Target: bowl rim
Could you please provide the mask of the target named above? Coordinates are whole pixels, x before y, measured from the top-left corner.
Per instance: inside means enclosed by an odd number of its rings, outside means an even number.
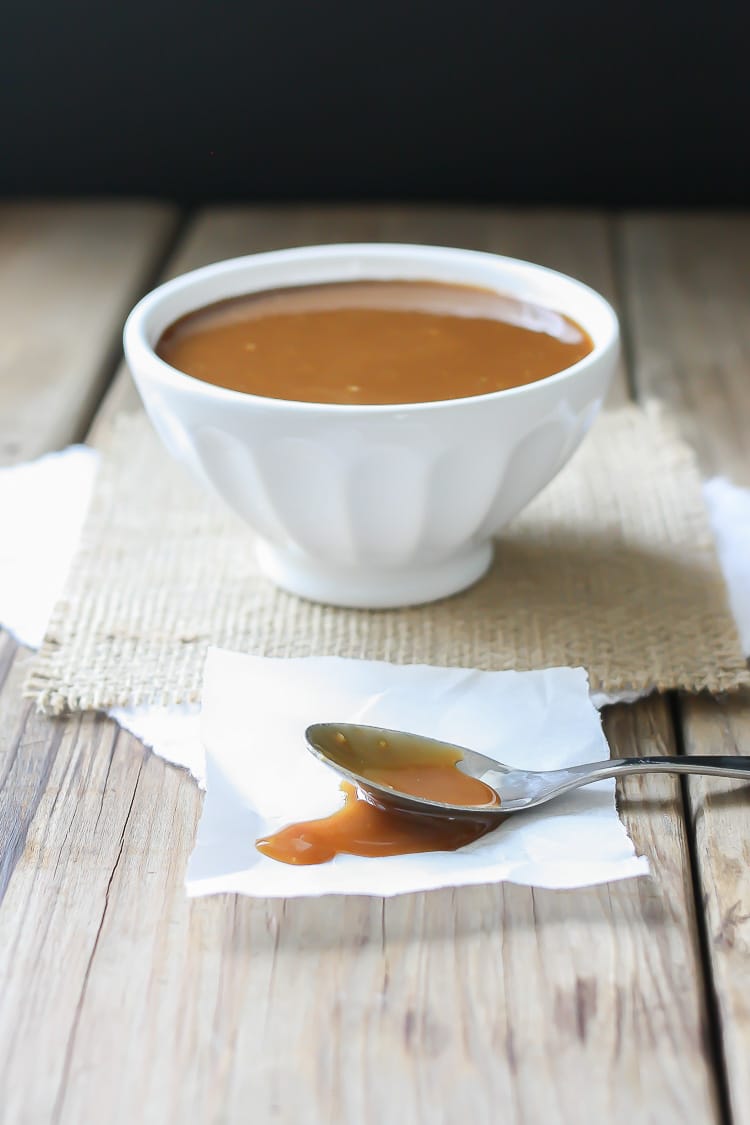
[[[525,260],[485,251],[427,244],[374,242],[370,243],[337,243],[288,247],[220,260],[183,273],[157,286],[142,297],[127,316],[123,331],[123,343],[126,360],[136,381],[146,364],[150,376],[176,389],[189,390],[228,404],[256,404],[275,411],[303,410],[307,413],[346,414],[358,417],[374,414],[438,411],[473,403],[482,404],[532,393],[539,388],[575,380],[577,376],[619,347],[619,320],[610,302],[595,289],[563,272]],[[264,396],[236,390],[204,381],[177,369],[159,357],[147,338],[145,330],[147,319],[162,302],[218,275],[241,273],[248,268],[287,261],[293,262],[361,254],[385,258],[398,258],[410,251],[419,253],[427,258],[472,261],[518,268],[569,284],[594,301],[603,313],[606,324],[604,339],[575,364],[530,383],[482,394],[420,402],[367,404],[345,403],[321,403]],[[360,277],[346,277],[341,280],[369,280],[364,271]]]

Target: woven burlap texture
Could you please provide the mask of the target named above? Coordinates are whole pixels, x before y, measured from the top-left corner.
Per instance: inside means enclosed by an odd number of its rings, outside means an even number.
[[[199,700],[204,659],[209,644],[272,657],[328,655],[489,669],[528,669],[559,665],[584,665],[595,689],[610,692],[681,689],[723,691],[748,679],[702,499],[700,478],[692,453],[675,435],[658,410],[628,407],[603,415],[569,465],[503,534],[491,573],[470,591],[425,607],[387,611],[344,610],[309,603],[274,588],[258,571],[250,529],[194,484],[164,452],[143,415],[120,416],[102,443],[103,461],[80,549],[26,686],[41,708],[52,713],[145,704],[169,704]]]

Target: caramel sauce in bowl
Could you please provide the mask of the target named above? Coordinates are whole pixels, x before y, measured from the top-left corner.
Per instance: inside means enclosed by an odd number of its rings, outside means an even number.
[[[532,383],[570,367],[590,353],[594,346],[584,329],[570,318],[546,308],[485,289],[437,282],[396,280],[331,283],[266,291],[218,302],[183,316],[164,331],[156,346],[157,355],[178,370],[209,383],[240,392],[291,401],[361,406],[410,404],[479,396]]]
[[[535,265],[480,252],[446,248],[380,244],[350,244],[276,251],[218,263],[176,278],[148,294],[129,315],[124,334],[125,354],[147,411],[168,450],[205,481],[250,525],[262,570],[278,585],[301,596],[331,604],[374,609],[423,603],[455,593],[479,579],[491,563],[494,537],[556,474],[580,443],[601,405],[617,362],[618,322],[606,300],[578,281]],[[587,352],[557,372],[505,389],[426,401],[304,401],[225,387],[183,372],[158,354],[159,343],[171,327],[202,308],[255,294],[363,282],[404,282],[469,288],[553,312],[581,329]]]

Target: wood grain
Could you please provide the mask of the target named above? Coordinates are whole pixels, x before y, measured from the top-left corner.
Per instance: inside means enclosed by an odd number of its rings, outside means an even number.
[[[686,436],[695,447],[706,475],[722,474],[747,487],[750,478],[750,217],[738,215],[686,215],[676,216],[632,215],[620,223],[619,240],[635,376],[640,394],[661,396],[674,406]],[[750,1121],[750,1001],[750,844],[748,840],[748,787],[693,777],[687,787],[699,886],[706,914],[706,935],[727,1069],[729,1098],[735,1122]],[[746,693],[721,700],[683,696],[679,702],[685,751],[694,754],[750,754],[750,696]]]
[[[30,459],[82,437],[105,382],[110,376],[119,350],[119,338],[125,314],[146,285],[173,234],[177,211],[164,204],[94,202],[51,204],[0,204],[0,465]]]
[[[735,1122],[750,1121],[750,1074],[747,1066],[750,1055],[750,836],[748,832],[749,789],[740,783],[710,784],[708,779],[690,778],[688,800],[706,924],[706,936],[712,967],[712,983],[718,1002],[723,1050],[727,1069],[729,1098]],[[708,698],[682,698],[681,705],[684,744],[687,754],[750,754],[750,694],[744,693],[730,700],[719,701]]]
[[[277,902],[219,897],[188,902],[181,884],[201,804],[195,785],[104,720],[86,716],[61,724],[30,717],[18,708],[19,668],[12,664],[0,694],[15,740],[36,763],[26,802],[26,824],[0,912],[0,1045],[0,1079],[7,1122],[202,1122],[376,1123],[535,1123],[719,1121],[712,1057],[706,1050],[707,1026],[680,790],[671,778],[631,778],[623,791],[622,812],[638,848],[652,857],[654,877],[564,894],[496,885],[383,900],[360,898]],[[487,245],[534,258],[545,245],[555,266],[606,280],[614,276],[608,225],[602,218],[461,211],[233,208],[204,214],[193,224],[169,271],[268,245],[381,237]],[[671,721],[663,700],[611,710],[606,728],[616,754],[674,752]],[[101,416],[134,404],[122,372]]]
[[[112,375],[123,316],[152,276],[176,226],[176,208],[149,203],[0,204],[0,464],[34,457],[82,437],[105,381]],[[47,730],[20,701],[20,684],[28,657],[6,634],[0,633],[0,681],[6,683],[0,698],[0,837],[4,845],[0,862],[0,901],[46,781],[59,742],[57,727],[46,742],[44,753],[38,751],[36,733],[29,744],[29,731]]]
[[[105,380],[111,376],[122,319],[153,273],[176,226],[176,208],[149,203],[0,204],[0,464],[28,459],[82,437]],[[59,742],[57,726],[49,732],[20,701],[20,685],[29,656],[5,634],[0,633],[0,682],[5,683],[0,699],[0,838],[4,846],[0,862],[0,900],[45,785]],[[49,733],[49,738],[37,738],[39,729]],[[46,744],[43,754],[36,748],[39,740]]]
[[[116,359],[123,316],[153,275],[175,229],[177,212],[172,206],[148,203],[89,203],[0,204],[0,465],[28,459],[81,438]],[[4,1030],[2,1068],[10,1068],[17,1051],[23,1053],[25,1078],[13,1090],[3,1083],[2,1115],[5,1120],[37,1121],[33,1075],[39,1057],[51,1074],[64,1046],[57,1026],[38,1027],[28,981],[35,974],[34,950],[47,939],[47,921],[57,911],[65,916],[65,901],[56,893],[56,869],[31,828],[34,823],[47,841],[54,811],[68,825],[76,807],[61,798],[56,771],[70,769],[72,758],[66,747],[81,721],[53,722],[36,717],[20,696],[31,654],[0,630],[0,904],[4,899],[16,863],[23,854],[29,864],[38,863],[44,879],[26,886],[41,910],[27,911],[27,901],[0,910],[0,934],[12,933],[0,959],[0,988],[4,1012],[14,1011],[19,1025]],[[64,969],[81,951],[76,925],[70,926],[66,962],[59,962],[55,945],[46,943],[42,975],[49,993],[45,1005],[71,986],[73,1006],[78,1000],[81,980]],[[98,918],[92,869],[79,870],[79,895],[93,893],[84,918],[96,926]],[[110,723],[86,719],[83,728],[102,727],[112,739]],[[20,928],[25,919],[37,928],[33,934]],[[49,1110],[49,1084],[45,1084],[45,1112]],[[104,848],[99,860],[110,875]],[[108,757],[97,754],[97,763],[106,765]],[[99,748],[99,739],[90,738],[90,746]]]
[[[191,782],[100,720],[84,720],[68,733],[17,875],[2,914],[16,925],[0,931],[3,945],[18,952],[5,1012],[29,1034],[34,1021],[42,1026],[36,1048],[55,1062],[9,1110],[34,1110],[28,1120],[87,1122],[94,1104],[108,1121],[244,1121],[250,1104],[256,1120],[303,1122],[462,1121],[495,1122],[498,1104],[509,1122],[715,1120],[691,947],[690,897],[679,808],[670,779],[631,779],[622,806],[637,842],[654,858],[655,878],[566,894],[502,886],[441,892],[392,900],[342,899],[277,903],[220,897],[188,903],[180,879],[199,811],[199,795]],[[613,710],[607,732],[623,753],[671,750],[668,713],[663,704]],[[22,1035],[3,1075],[4,1089],[23,1092],[28,1063]],[[53,987],[33,986],[52,951],[66,974]],[[585,1087],[570,1077],[587,1075]]]
[[[730,472],[736,483],[750,486],[750,265],[750,215],[655,215],[631,216],[620,223],[618,234],[634,370],[640,393],[655,395],[669,402],[682,424],[687,437],[697,450],[706,476]]]

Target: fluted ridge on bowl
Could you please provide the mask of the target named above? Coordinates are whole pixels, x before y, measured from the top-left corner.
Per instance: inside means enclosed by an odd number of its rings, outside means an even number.
[[[423,601],[453,593],[477,579],[489,563],[491,539],[554,477],[575,449],[601,406],[618,358],[618,320],[606,301],[583,284],[545,268],[490,254],[446,248],[373,244],[295,248],[218,263],[167,283],[145,297],[132,312],[125,329],[125,351],[144,404],[167,448],[251,525],[258,536],[262,564],[273,580],[304,597],[369,608]],[[274,286],[385,277],[442,281],[489,287],[557,309],[581,323],[594,341],[594,351],[572,367],[540,381],[479,397],[391,406],[352,406],[292,402],[242,394],[193,379],[167,366],[153,350],[162,329],[183,314],[216,300]]]
[[[419,450],[396,441],[363,441],[361,433],[341,434],[339,442],[281,434],[265,440],[250,435],[246,439],[213,425],[171,426],[160,434],[173,453],[188,464],[261,537],[278,548],[290,547],[313,558],[338,566],[392,568],[442,561],[463,548],[498,534],[511,518],[553,477],[560,463],[581,439],[590,419],[569,413],[565,423],[558,417],[546,418],[512,445],[483,436],[474,440],[457,438],[451,446]]]

